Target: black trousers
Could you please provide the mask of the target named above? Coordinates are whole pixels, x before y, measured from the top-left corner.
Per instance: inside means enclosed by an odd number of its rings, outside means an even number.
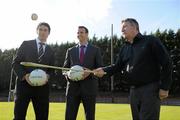
[[[17,88],[17,92],[15,101],[14,114],[14,120],[25,120],[26,118],[27,109],[30,101],[32,101],[33,107],[35,112],[36,120],[48,120],[49,100],[49,87],[50,86],[46,85],[39,87],[33,87],[29,85],[26,81],[22,81],[18,83]]]
[[[160,108],[159,90],[159,84],[156,82],[155,82],[136,88],[132,87],[130,90],[130,102],[132,114],[133,120],[159,120]]]
[[[95,120],[95,109],[96,97],[95,95],[91,95],[87,96],[89,95],[75,96],[67,95],[66,102],[66,107],[65,120],[76,120],[77,115],[79,107],[79,106],[82,100],[82,102],[84,107],[86,120]]]

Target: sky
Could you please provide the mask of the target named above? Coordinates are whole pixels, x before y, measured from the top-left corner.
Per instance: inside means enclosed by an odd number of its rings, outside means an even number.
[[[120,25],[121,27],[121,20],[128,18],[135,18],[139,22],[140,30],[143,34],[146,30],[147,33],[154,32],[158,29],[162,31],[166,29],[171,29],[176,32],[180,27],[180,0],[3,0],[5,1],[0,0],[0,16],[1,14],[0,25],[1,29],[0,30],[1,35],[0,46],[0,50],[15,48],[19,47],[24,40],[31,40],[37,38],[36,28],[39,22],[46,22],[50,24],[51,28],[51,32],[48,38],[47,42],[50,44],[69,42],[78,42],[77,37],[77,30],[78,26],[82,25],[86,26],[89,30],[89,38],[93,37],[94,35],[98,38],[111,35],[111,24],[113,24],[113,34],[116,34],[117,36],[121,36]],[[31,14],[35,12],[38,16],[38,20],[36,21],[31,20]]]

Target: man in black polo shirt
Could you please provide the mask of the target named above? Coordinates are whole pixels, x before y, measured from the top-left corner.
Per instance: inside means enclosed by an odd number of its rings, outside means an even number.
[[[108,75],[112,75],[125,69],[125,73],[128,82],[131,87],[130,92],[130,102],[132,113],[133,120],[159,120],[160,108],[160,100],[164,99],[164,98],[168,97],[168,91],[170,87],[171,82],[172,70],[172,63],[168,54],[165,48],[159,39],[152,36],[146,36],[142,35],[139,31],[139,27],[138,22],[132,18],[128,18],[122,21],[122,32],[123,36],[126,40],[125,44],[124,44],[120,50],[118,59],[114,65],[108,66],[103,68],[99,68],[93,71],[98,77],[102,77],[105,73],[105,71]]]

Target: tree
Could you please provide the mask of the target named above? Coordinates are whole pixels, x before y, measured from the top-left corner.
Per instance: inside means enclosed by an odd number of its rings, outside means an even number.
[[[169,29],[169,30],[165,29],[165,30],[161,32],[158,28],[155,33],[150,33],[153,35],[159,38],[165,46],[169,52],[173,61],[173,67],[174,65],[173,72],[173,81],[171,89],[171,93],[178,93],[179,90],[180,92],[180,29],[178,29],[177,32],[172,31],[174,30]],[[0,89],[8,89],[9,85],[10,76],[12,59],[13,59],[13,55],[16,53],[17,49],[13,49],[2,51],[0,48]],[[105,66],[110,65],[111,63],[111,51],[110,53],[111,47],[111,41],[110,37],[106,36],[99,38],[98,39],[95,35],[91,38],[90,38],[89,42],[97,46],[101,49],[101,54],[103,59],[104,65]],[[71,43],[67,42],[67,43],[56,44],[52,44],[50,45],[52,48],[55,54],[55,65],[58,66],[63,66],[64,61],[66,52],[67,49],[75,45],[77,43]],[[66,81],[60,70],[56,71],[56,76],[51,80],[50,81],[51,88],[59,90],[60,89],[64,90],[66,86]],[[128,91],[128,87],[126,81],[126,79],[122,71],[120,74],[118,74],[114,75],[114,87],[116,91]],[[116,35],[113,36],[114,54],[114,64],[118,56],[118,54],[119,50],[125,41],[126,40],[122,37],[123,36],[119,37]],[[104,77],[99,82],[99,90],[102,91],[109,91],[110,89],[110,77]]]

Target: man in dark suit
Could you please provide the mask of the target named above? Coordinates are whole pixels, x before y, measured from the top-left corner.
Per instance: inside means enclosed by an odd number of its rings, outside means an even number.
[[[42,22],[37,26],[37,31],[38,37],[34,40],[24,41],[21,45],[12,64],[15,72],[18,78],[16,95],[14,111],[14,120],[25,120],[27,109],[30,101],[32,101],[33,106],[35,111],[36,119],[37,120],[48,120],[49,100],[49,89],[48,80],[53,73],[53,69],[41,69],[46,72],[47,76],[47,81],[44,85],[40,86],[33,86],[30,84],[29,77],[30,73],[36,68],[29,67],[25,67],[21,65],[20,66],[20,62],[32,62],[37,63],[50,65],[54,65],[54,54],[51,48],[46,43],[46,41],[50,33],[50,27],[48,23]]]
[[[65,119],[68,120],[76,120],[78,110],[81,100],[82,102],[85,110],[85,114],[86,120],[94,120],[95,118],[95,107],[97,88],[98,90],[97,82],[98,84],[97,78],[91,74],[85,72],[81,81],[73,81],[69,79],[67,81],[67,88],[66,93],[67,97],[66,104],[66,110]],[[93,69],[97,68],[102,65],[102,60],[100,52],[100,49],[88,43],[88,30],[87,28],[83,26],[79,26],[78,29],[77,36],[79,40],[79,44],[73,47],[68,49],[66,55],[64,63],[64,67],[68,67],[69,68],[75,65],[80,65],[85,68],[88,69]]]

